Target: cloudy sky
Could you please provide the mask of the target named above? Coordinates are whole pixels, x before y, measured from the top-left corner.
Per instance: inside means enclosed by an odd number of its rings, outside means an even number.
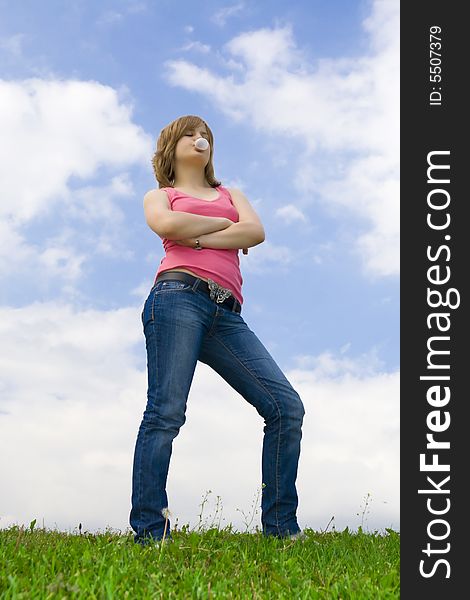
[[[267,240],[240,257],[243,280],[243,317],[274,357],[303,400],[306,409],[298,481],[300,526],[321,530],[333,516],[336,529],[399,527],[399,0],[263,1],[213,2],[123,0],[47,2],[0,0],[0,331],[0,471],[3,483],[0,506],[0,528],[37,519],[38,525],[72,531],[81,522],[85,530],[128,529],[134,445],[146,401],[146,354],[140,314],[163,253],[162,241],[146,226],[141,202],[146,191],[157,186],[150,163],[160,129],[181,114],[198,114],[208,122],[215,136],[215,173],[225,186],[241,188],[264,223]],[[198,363],[188,402],[187,421],[174,442],[168,482],[169,507],[175,523],[231,525],[240,531],[260,525],[261,448],[263,423],[255,409],[205,364]]]

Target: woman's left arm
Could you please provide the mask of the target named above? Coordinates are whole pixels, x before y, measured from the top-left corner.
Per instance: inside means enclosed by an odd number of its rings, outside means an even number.
[[[257,214],[244,194],[239,190],[231,187],[230,191],[233,202],[238,212],[239,220],[223,230],[217,231],[199,236],[200,243],[203,248],[226,249],[245,249],[262,243],[265,239],[265,235],[264,228]],[[184,240],[174,241],[179,244],[194,247],[195,245],[195,238],[191,238]]]

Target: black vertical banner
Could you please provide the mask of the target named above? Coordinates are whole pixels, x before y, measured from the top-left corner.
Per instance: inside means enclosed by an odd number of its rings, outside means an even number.
[[[466,343],[468,328],[469,229],[465,216],[470,199],[463,183],[470,173],[469,156],[465,141],[468,136],[467,98],[463,90],[468,79],[467,23],[463,14],[465,3],[434,1],[401,3],[401,108],[401,401],[401,598],[449,599],[467,597],[466,579],[470,576],[470,564],[465,543],[469,526],[464,513],[467,502],[464,487],[467,478],[470,436],[465,417],[468,394],[464,387],[464,376],[470,372]]]

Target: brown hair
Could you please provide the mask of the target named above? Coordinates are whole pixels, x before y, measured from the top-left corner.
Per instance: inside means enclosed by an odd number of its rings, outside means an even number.
[[[207,129],[210,146],[210,155],[209,160],[205,168],[205,176],[209,185],[213,187],[222,185],[215,177],[213,163],[213,135],[211,130],[205,121],[200,117],[193,115],[186,115],[176,119],[162,129],[158,138],[156,150],[154,155],[151,161],[156,178],[159,184],[159,188],[166,187],[173,187],[174,183],[175,175],[173,167],[174,163],[175,147],[180,138],[187,132],[198,126],[204,125]]]

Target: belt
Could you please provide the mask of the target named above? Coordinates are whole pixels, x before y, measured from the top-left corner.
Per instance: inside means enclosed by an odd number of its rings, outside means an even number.
[[[164,272],[157,277],[154,284],[162,280],[166,280],[168,279],[185,281],[193,286],[197,279],[198,282],[197,289],[201,289],[206,294],[217,303],[222,305],[232,311],[239,313],[241,313],[241,303],[235,298],[230,290],[221,286],[209,278],[209,283],[198,277],[193,276],[188,273],[182,272]]]

